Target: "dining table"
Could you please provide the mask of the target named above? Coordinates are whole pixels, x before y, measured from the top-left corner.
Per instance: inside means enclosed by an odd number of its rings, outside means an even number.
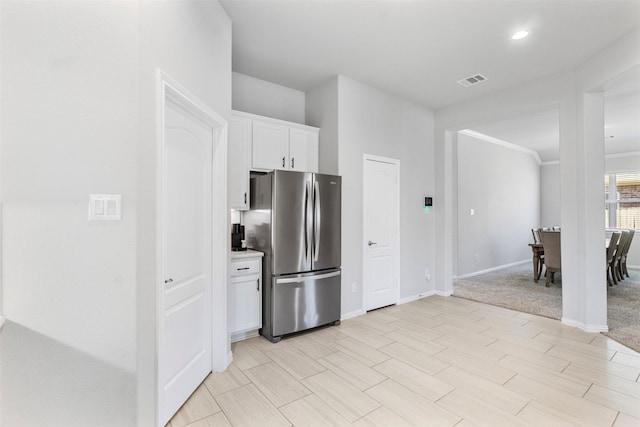
[[[544,253],[543,243],[528,243],[532,250],[533,274],[534,280],[537,284],[542,272],[543,263],[541,257]],[[605,249],[609,250],[608,249],[610,240],[608,237],[605,242]]]

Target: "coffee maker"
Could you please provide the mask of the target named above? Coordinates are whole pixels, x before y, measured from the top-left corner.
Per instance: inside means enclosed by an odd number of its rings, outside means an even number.
[[[238,224],[240,223],[236,223],[232,225],[231,239],[232,251],[242,251],[246,250],[245,233],[245,226]]]

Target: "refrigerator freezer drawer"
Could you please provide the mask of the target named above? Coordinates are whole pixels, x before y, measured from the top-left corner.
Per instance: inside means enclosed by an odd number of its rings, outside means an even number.
[[[323,325],[340,320],[341,304],[341,270],[330,270],[316,273],[274,277],[273,284],[272,336],[279,336]]]

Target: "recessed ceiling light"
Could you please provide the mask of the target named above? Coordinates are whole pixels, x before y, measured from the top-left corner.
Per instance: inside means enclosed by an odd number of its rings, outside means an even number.
[[[528,36],[528,31],[522,30],[513,34],[512,37],[513,40],[519,40],[524,38]]]

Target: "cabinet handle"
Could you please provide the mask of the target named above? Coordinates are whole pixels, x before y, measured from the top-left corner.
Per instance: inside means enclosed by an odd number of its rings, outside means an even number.
[[[294,169],[294,158],[291,158],[291,169]]]
[[[163,282],[166,284],[172,283],[173,281],[173,279],[171,278],[167,279]]]
[[[247,201],[247,194],[245,191],[244,196],[244,202],[246,205]]]
[[[257,285],[257,290],[259,293],[260,289],[260,279],[258,279],[260,278],[256,279]]]
[[[245,270],[249,270],[251,268],[249,267],[243,267],[241,268],[237,268],[237,271]]]
[[[284,169],[285,165],[285,157],[283,157],[282,160],[282,166]]]

